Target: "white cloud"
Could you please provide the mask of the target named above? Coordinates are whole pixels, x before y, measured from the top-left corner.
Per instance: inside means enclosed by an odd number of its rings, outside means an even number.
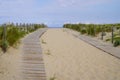
[[[91,5],[104,3],[112,0],[57,0],[59,4],[63,7],[67,7],[76,6],[82,7],[80,6],[90,6]]]
[[[70,1],[66,0],[58,0],[58,2],[62,7],[66,7],[72,5],[77,1],[74,0],[68,0]]]

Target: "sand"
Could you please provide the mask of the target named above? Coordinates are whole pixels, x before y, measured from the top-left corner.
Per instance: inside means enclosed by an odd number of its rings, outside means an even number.
[[[40,40],[42,49],[43,49],[43,56],[45,64],[46,73],[47,77],[47,80],[54,78],[56,78],[52,80],[120,80],[120,59],[118,59],[90,45],[66,32],[65,30],[61,29],[49,29],[41,38]]]
[[[21,80],[20,77],[21,73],[20,75],[20,69],[21,63],[20,65],[21,58],[22,44],[21,44],[16,48],[14,48],[10,47],[6,53],[4,53],[0,52],[0,80]]]

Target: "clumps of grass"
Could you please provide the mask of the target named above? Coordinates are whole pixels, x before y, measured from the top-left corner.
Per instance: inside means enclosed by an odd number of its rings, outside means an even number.
[[[7,41],[6,39],[6,41],[2,41],[2,45],[1,46],[4,53],[7,51],[9,43]]]
[[[19,31],[18,28],[14,27],[10,27],[7,31],[7,34],[10,34],[8,35],[7,36],[7,41],[9,42],[9,46],[12,46],[17,44],[21,37],[22,38],[26,33],[23,31]]]
[[[21,42],[20,41],[19,39],[16,44],[15,42],[15,44],[11,47],[18,49]]]
[[[55,80],[56,78],[55,77],[51,77],[50,80]]]
[[[0,55],[2,52],[2,48],[0,48]]]
[[[55,80],[56,79],[55,75],[48,80]]]
[[[120,45],[120,37],[115,37],[114,40],[115,40],[114,43],[114,47],[116,47]]]
[[[19,23],[21,24],[15,23],[17,24],[12,23],[6,24],[0,25],[0,47],[5,53],[9,47],[16,47],[16,49],[19,43],[21,38],[22,38],[27,34],[36,30],[40,28],[44,28],[48,26],[47,25],[41,24],[27,24],[23,23],[25,24]]]
[[[109,39],[106,39],[107,42],[111,40],[112,39],[107,38]]]
[[[116,47],[120,45],[120,40],[116,40],[114,43],[114,47]]]
[[[47,43],[42,39],[42,43],[45,44]]]
[[[120,37],[114,37],[113,39],[114,41],[113,46],[115,47],[120,46]],[[107,41],[111,41],[111,39],[109,38],[107,39],[105,40]]]
[[[44,54],[51,55],[50,50],[46,50],[48,51]]]
[[[81,34],[84,34],[88,32],[84,29],[82,29],[81,32]]]

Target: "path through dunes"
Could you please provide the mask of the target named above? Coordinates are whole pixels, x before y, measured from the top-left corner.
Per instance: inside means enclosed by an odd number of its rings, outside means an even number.
[[[45,29],[40,29],[30,34],[23,40],[23,45],[24,43],[23,47],[22,62],[22,72],[21,70],[22,74],[22,80],[46,80],[46,76],[45,71],[43,58],[41,49],[39,39],[42,34],[47,30]]]
[[[120,80],[120,60],[98,49],[88,44],[81,40],[76,38],[70,34],[66,32],[62,29],[49,29],[41,38],[41,43],[43,51],[45,67],[46,70],[47,80],[50,80],[50,78],[57,78],[54,80]]]

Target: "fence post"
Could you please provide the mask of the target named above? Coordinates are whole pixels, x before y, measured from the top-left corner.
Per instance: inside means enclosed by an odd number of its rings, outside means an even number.
[[[6,41],[6,24],[4,24],[3,27],[4,28],[3,33],[3,40]]]
[[[103,41],[103,33],[104,35],[103,30],[103,25],[102,28],[101,38]]]
[[[111,36],[112,35],[111,41],[113,44],[114,38],[114,34],[113,25],[112,28],[112,32]]]
[[[94,36],[96,36],[96,26],[94,24]]]
[[[8,45],[7,42],[6,38],[7,34],[6,28],[6,24],[3,24],[3,35],[2,48],[3,52],[5,53],[7,50]]]

